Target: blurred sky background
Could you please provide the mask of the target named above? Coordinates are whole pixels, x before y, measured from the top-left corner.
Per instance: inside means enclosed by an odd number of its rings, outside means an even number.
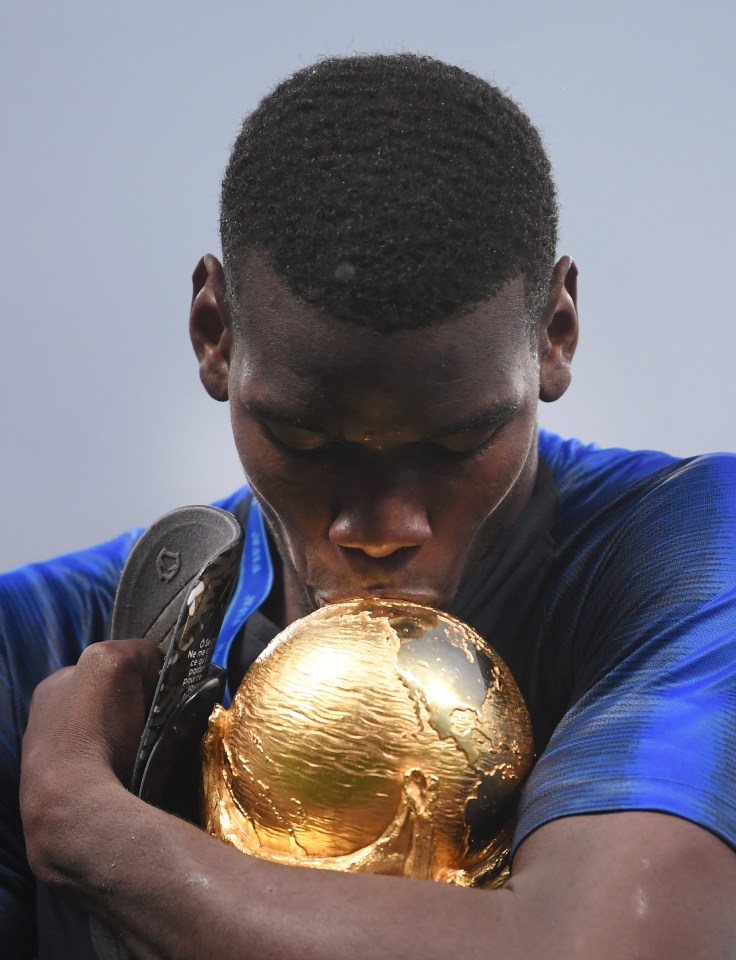
[[[727,2],[582,3],[376,0],[372,3],[222,0],[15,2],[0,0],[0,117],[2,124],[2,304],[0,568],[97,543],[180,504],[213,500],[243,481],[230,439],[227,407],[210,401],[201,388],[187,333],[190,272],[203,251],[219,252],[217,228],[219,181],[241,119],[278,80],[322,55],[409,50],[435,55],[492,79],[520,102],[540,128],[555,168],[562,210],[561,249],[578,261],[582,331],[573,387],[561,402],[541,410],[543,425],[604,445],[661,448],[684,456],[710,449],[736,450],[732,396],[736,347],[733,301],[736,123],[735,4]]]

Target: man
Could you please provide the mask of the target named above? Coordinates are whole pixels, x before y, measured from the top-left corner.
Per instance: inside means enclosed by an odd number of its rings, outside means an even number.
[[[32,684],[84,650],[77,666],[40,684],[25,738],[20,800],[30,865],[40,881],[41,956],[72,955],[62,938],[77,936],[73,910],[82,907],[110,921],[140,957],[365,958],[380,957],[728,957],[736,950],[736,723],[736,463],[727,456],[680,462],[661,454],[602,451],[536,432],[536,400],[554,401],[567,389],[577,339],[576,268],[567,256],[556,260],[556,207],[549,165],[534,128],[513,103],[479,79],[435,61],[403,55],[325,61],[300,72],[275,90],[247,121],[232,153],[221,196],[224,266],[208,254],[195,269],[190,331],[208,393],[231,404],[234,439],[255,500],[246,518],[251,546],[217,652],[233,687],[270,634],[320,604],[358,595],[408,598],[451,610],[485,635],[509,663],[530,705],[539,760],[522,796],[510,882],[500,891],[473,891],[428,882],[290,868],[245,857],[182,821],[141,802],[124,790],[160,661],[154,645],[137,639],[99,645],[121,563],[134,537],[10,576],[2,584],[6,671],[12,690],[3,750],[11,773]],[[13,807],[8,801],[4,826],[7,943],[28,930],[32,892]],[[611,287],[626,310],[623,280]],[[242,491],[224,505],[243,511]]]

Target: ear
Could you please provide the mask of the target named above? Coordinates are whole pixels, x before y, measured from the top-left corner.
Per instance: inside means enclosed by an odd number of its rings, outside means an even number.
[[[562,257],[555,266],[550,284],[549,296],[540,323],[538,334],[538,347],[540,362],[540,400],[551,403],[559,398],[566,392],[571,380],[571,365],[578,340],[577,285],[577,268],[571,257]]]
[[[191,341],[199,362],[200,379],[210,396],[219,401],[226,401],[228,397],[228,377],[232,339],[232,325],[227,302],[225,280],[222,266],[217,258],[210,254],[205,254],[199,261],[192,275],[193,291],[189,325]]]

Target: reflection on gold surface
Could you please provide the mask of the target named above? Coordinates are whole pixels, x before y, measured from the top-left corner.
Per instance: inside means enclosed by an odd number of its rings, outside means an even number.
[[[246,674],[229,710],[215,707],[204,742],[205,829],[246,853],[283,863],[342,870],[429,878],[466,885],[498,885],[504,878],[516,799],[534,758],[530,720],[518,687],[498,655],[469,627],[445,613],[405,601],[361,600],[330,605],[296,622],[275,638]]]

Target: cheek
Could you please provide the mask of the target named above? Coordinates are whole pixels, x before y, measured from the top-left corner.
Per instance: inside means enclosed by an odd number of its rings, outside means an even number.
[[[321,531],[329,528],[331,506],[333,499],[332,491],[335,481],[328,470],[315,465],[297,464],[264,437],[258,425],[233,418],[233,432],[236,448],[246,477],[269,520],[278,527],[282,537],[291,543],[304,537],[315,538]]]
[[[524,410],[498,436],[488,450],[466,464],[454,478],[452,493],[444,499],[444,505],[440,507],[438,520],[445,530],[449,527],[465,531],[468,544],[478,537],[484,538],[510,524],[530,495],[536,464],[536,412]]]

